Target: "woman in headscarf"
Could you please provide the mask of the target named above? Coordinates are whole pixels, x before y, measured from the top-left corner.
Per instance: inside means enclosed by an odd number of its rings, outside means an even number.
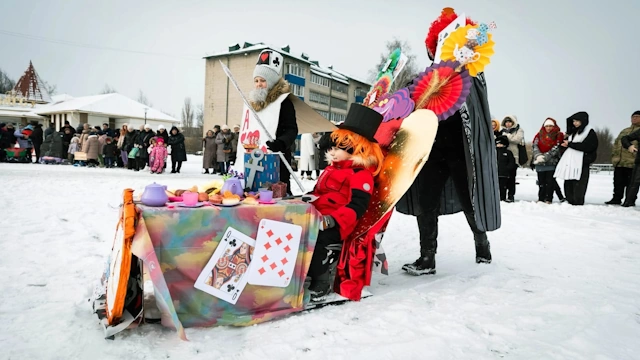
[[[559,128],[555,119],[551,118],[547,118],[533,140],[532,147],[532,160],[538,176],[538,201],[552,204],[553,194],[557,184],[553,176],[557,165],[560,159],[560,146],[564,139],[564,135]]]

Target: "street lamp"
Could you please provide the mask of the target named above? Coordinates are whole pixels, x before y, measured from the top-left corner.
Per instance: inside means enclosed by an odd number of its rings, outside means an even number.
[[[145,114],[144,122],[146,126],[147,120],[147,114],[148,108],[146,107],[144,108]]]

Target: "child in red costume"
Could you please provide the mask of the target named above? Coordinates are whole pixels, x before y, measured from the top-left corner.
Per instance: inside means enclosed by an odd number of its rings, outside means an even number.
[[[330,165],[323,171],[314,189],[310,194],[314,199],[312,203],[323,216],[323,222],[316,245],[309,270],[311,281],[309,289],[312,301],[320,301],[331,291],[335,271],[343,241],[353,232],[358,221],[364,214],[369,204],[374,186],[374,177],[380,172],[383,159],[382,151],[374,136],[384,117],[374,110],[357,104],[352,104],[344,123],[330,135],[332,146],[327,153],[327,161]]]

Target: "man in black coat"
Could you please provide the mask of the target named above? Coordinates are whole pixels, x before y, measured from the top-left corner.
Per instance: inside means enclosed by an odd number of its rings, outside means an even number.
[[[638,148],[631,143],[633,141],[638,141],[640,144],[640,130],[637,131],[625,136],[621,139],[622,145],[626,150],[635,155],[634,167],[631,175],[630,182],[627,188],[625,198],[625,202],[621,205],[624,207],[634,207],[637,197],[638,192],[640,188],[640,155],[638,155]]]
[[[416,216],[420,235],[420,255],[417,260],[402,267],[410,275],[436,274],[435,254],[437,250],[438,228],[438,217],[463,211],[474,238],[476,254],[475,259],[476,263],[490,263],[492,259],[489,241],[485,232],[498,229],[501,222],[496,151],[486,89],[484,74],[480,72],[472,81],[470,92],[462,108],[448,118],[439,122],[437,133],[429,158],[411,187],[395,207],[401,213]],[[456,18],[443,13],[450,21],[438,21],[444,28]],[[429,58],[434,61],[435,45],[428,48]],[[437,36],[440,30],[435,30],[435,20],[430,29],[429,39],[433,30]]]
[[[39,163],[41,155],[41,147],[43,143],[44,139],[44,133],[42,129],[42,124],[36,122],[32,122],[34,129],[30,137],[32,142],[36,157],[36,163]]]

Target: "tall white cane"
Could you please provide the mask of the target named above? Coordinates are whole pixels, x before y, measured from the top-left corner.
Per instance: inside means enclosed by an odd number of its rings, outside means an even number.
[[[219,60],[223,70],[239,93],[245,104],[252,113],[260,126],[263,129],[270,141],[274,140],[273,136],[269,132],[264,125],[258,115],[253,108],[245,96],[226,65],[221,61]],[[291,166],[284,156],[283,152],[276,152],[279,154],[280,158],[303,193],[307,193],[305,189],[297,175],[292,169]]]

